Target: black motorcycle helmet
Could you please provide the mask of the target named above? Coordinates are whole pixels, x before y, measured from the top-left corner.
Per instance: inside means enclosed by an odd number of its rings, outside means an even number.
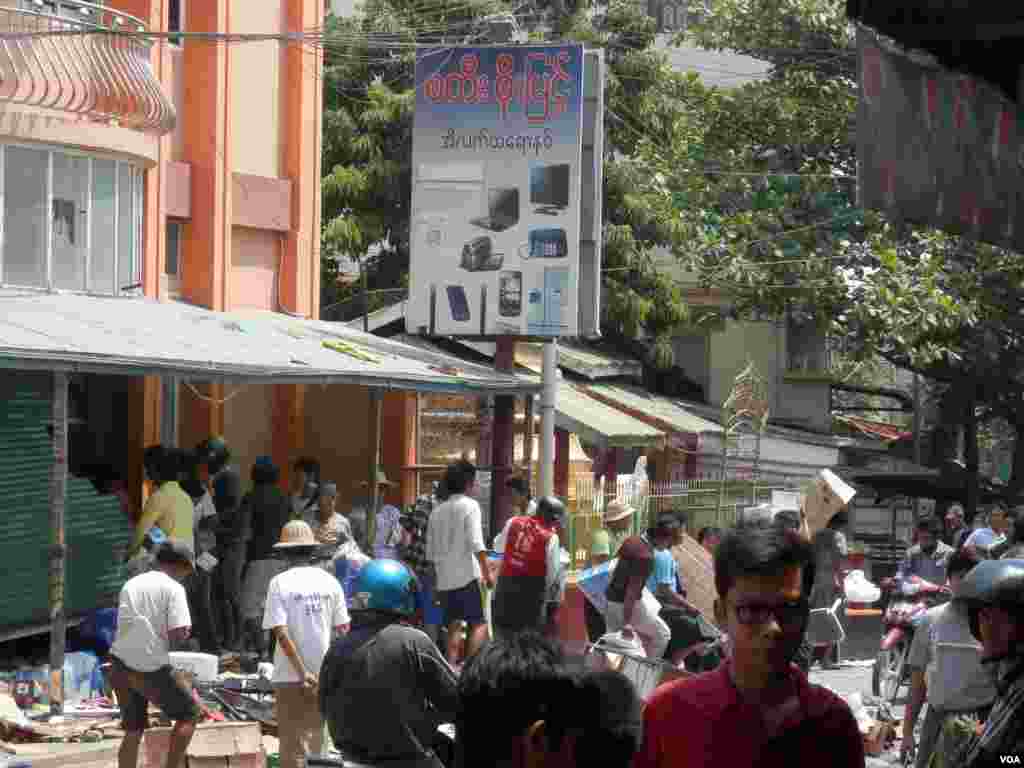
[[[564,525],[566,520],[566,510],[562,501],[553,496],[544,496],[538,500],[537,504],[536,515],[549,524],[555,524]]]
[[[973,568],[962,580],[956,593],[956,599],[963,601],[967,606],[972,636],[980,642],[981,638],[979,622],[979,613],[984,606],[998,606],[1024,618],[1024,560],[1016,559],[984,560]]]

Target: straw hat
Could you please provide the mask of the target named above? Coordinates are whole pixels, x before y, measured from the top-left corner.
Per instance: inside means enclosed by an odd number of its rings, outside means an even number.
[[[376,480],[377,485],[392,486],[396,484],[389,480],[384,472],[382,468],[378,468]],[[360,485],[364,487],[369,485],[367,481],[363,481]]]
[[[607,504],[603,517],[603,523],[614,522],[632,516],[635,511],[633,507],[618,500],[613,500]]]
[[[312,548],[318,546],[311,527],[303,521],[299,520],[294,520],[289,522],[283,527],[280,541],[274,545],[274,549],[284,549],[306,547]]]

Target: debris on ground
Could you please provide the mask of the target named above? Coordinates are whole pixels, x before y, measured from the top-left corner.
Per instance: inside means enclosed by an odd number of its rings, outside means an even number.
[[[865,755],[878,756],[884,753],[897,738],[898,722],[894,716],[888,703],[880,699],[865,697],[857,693],[844,697],[856,720],[863,739]]]

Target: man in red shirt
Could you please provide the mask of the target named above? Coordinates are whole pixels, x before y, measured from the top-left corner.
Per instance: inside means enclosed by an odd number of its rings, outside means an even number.
[[[538,629],[545,621],[546,598],[558,578],[560,567],[559,531],[563,525],[565,509],[561,501],[554,497],[544,497],[538,501],[536,514],[517,516],[510,519],[503,530],[495,539],[495,549],[504,554],[493,600],[492,617],[495,634],[505,636],[527,629]]]
[[[721,766],[770,768],[795,765],[827,765],[831,768],[864,768],[863,744],[855,719],[844,701],[824,688],[811,684],[791,662],[800,644],[809,614],[807,597],[813,574],[811,548],[797,533],[776,523],[730,531],[721,541],[715,556],[716,616],[731,640],[732,657],[715,671],[660,686],[649,699],[644,714],[643,746],[634,768],[689,768]]]

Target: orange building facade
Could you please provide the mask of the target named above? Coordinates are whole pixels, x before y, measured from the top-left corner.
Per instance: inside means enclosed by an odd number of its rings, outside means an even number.
[[[4,198],[0,285],[33,289],[89,292],[100,296],[141,294],[160,301],[180,300],[218,311],[274,311],[315,319],[319,314],[321,89],[322,51],[297,41],[233,42],[192,33],[288,35],[322,27],[325,0],[0,0],[0,29],[28,35],[0,55],[0,194]],[[284,468],[305,447],[304,387],[256,386],[225,394],[224,387],[162,381],[156,377],[136,380],[123,410],[133,458],[146,445],[170,439],[189,447],[210,434],[224,434],[245,474],[257,454],[273,454]],[[55,31],[86,32],[92,30],[118,31],[126,34],[52,36]],[[141,489],[141,468],[132,460],[133,487]]]

